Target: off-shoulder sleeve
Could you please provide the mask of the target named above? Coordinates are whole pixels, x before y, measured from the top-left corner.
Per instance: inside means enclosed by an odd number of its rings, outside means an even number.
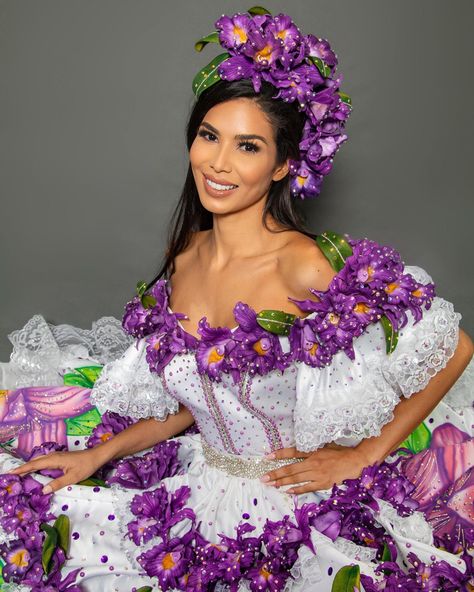
[[[454,353],[458,342],[461,314],[455,311],[452,303],[436,295],[429,310],[423,311],[423,316],[417,323],[411,313],[407,314],[408,322],[399,332],[398,345],[391,354],[387,354],[383,328],[380,323],[371,324],[353,343],[355,359],[351,360],[342,350],[334,356],[330,365],[320,368],[302,363],[298,365],[294,416],[296,445],[299,451],[311,452],[329,442],[345,445],[354,445],[364,438],[379,435],[382,427],[393,419],[393,411],[402,396],[408,397],[426,387],[430,379],[445,366]],[[432,280],[421,267],[406,266],[405,271],[413,275],[416,280],[425,283]]]
[[[100,412],[111,411],[137,419],[153,417],[158,420],[163,421],[171,414],[177,413],[179,409],[179,402],[170,395],[163,380],[159,374],[150,371],[146,358],[146,345],[145,338],[141,338],[131,345],[120,358],[105,365],[91,392],[91,402],[96,405]]]

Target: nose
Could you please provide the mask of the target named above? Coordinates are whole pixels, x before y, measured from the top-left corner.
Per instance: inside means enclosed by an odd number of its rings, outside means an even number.
[[[227,146],[223,143],[218,143],[220,144],[216,144],[210,163],[211,168],[218,172],[231,172],[232,170],[230,155],[231,146]]]

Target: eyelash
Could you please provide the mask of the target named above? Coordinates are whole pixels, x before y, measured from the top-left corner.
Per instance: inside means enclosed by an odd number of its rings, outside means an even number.
[[[244,150],[244,152],[255,153],[256,153],[261,149],[258,145],[253,142],[249,141],[244,141],[239,144],[239,147],[244,146],[250,146],[252,150]],[[201,137],[206,138],[206,136],[212,136],[217,137],[213,133],[203,130],[202,130],[197,133]]]

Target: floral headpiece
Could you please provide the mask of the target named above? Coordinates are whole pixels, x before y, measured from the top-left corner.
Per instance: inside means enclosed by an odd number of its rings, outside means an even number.
[[[331,171],[335,153],[348,136],[343,132],[345,123],[351,111],[351,98],[338,90],[343,76],[336,74],[337,58],[327,40],[318,38],[313,35],[303,35],[288,15],[282,14],[273,17],[269,11],[262,7],[256,6],[243,13],[237,13],[232,16],[222,15],[215,23],[216,30],[195,43],[195,50],[200,51],[209,43],[218,43],[227,50],[216,57],[196,75],[193,81],[193,92],[198,97],[206,89],[220,80],[232,81],[251,78],[255,92],[260,92],[262,81],[270,82],[279,91],[272,97],[287,102],[298,101],[298,110],[305,113],[306,119],[300,144],[300,160],[290,160],[291,190],[293,196],[303,199],[319,195],[323,177]]]

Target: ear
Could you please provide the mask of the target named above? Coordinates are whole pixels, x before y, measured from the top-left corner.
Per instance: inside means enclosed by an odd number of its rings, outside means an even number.
[[[285,177],[288,173],[289,171],[289,167],[288,158],[283,164],[278,166],[275,170],[273,175],[272,178],[273,181],[279,181]]]

